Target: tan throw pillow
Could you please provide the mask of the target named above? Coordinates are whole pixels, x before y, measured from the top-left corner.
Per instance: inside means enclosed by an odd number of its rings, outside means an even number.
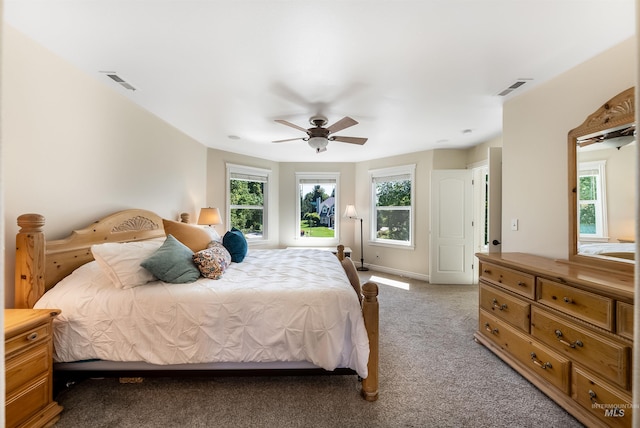
[[[362,302],[361,286],[358,274],[355,266],[353,262],[349,257],[345,257],[341,262],[345,272],[354,290],[356,291],[359,301]]]
[[[180,222],[163,219],[163,225],[166,236],[171,235],[192,250],[194,253],[206,249],[208,245],[212,240],[210,233],[201,227]]]

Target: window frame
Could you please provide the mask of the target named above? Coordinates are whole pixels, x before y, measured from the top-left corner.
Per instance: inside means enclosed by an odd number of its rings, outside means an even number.
[[[226,163],[226,219],[225,223],[227,231],[232,228],[231,219],[231,210],[238,207],[243,208],[257,209],[260,206],[236,206],[231,204],[231,181],[234,175],[243,175],[249,177],[254,177],[263,180],[254,180],[259,181],[264,180],[262,212],[263,210],[262,223],[262,238],[248,238],[247,241],[250,246],[253,243],[257,244],[266,242],[269,238],[269,217],[268,213],[269,209],[269,189],[271,182],[272,169],[268,169],[228,163]]]
[[[416,164],[407,165],[371,170],[369,172],[370,194],[370,217],[369,244],[373,245],[386,246],[400,248],[415,249],[415,174]],[[411,203],[408,207],[409,215],[409,241],[405,241],[377,238],[377,212],[379,207],[376,206],[376,198],[377,181],[384,178],[391,178],[407,176],[411,183]],[[397,180],[388,180],[391,181],[399,181]]]
[[[295,219],[296,225],[294,235],[294,239],[300,244],[304,243],[310,246],[334,246],[339,244],[340,238],[340,225],[341,221],[340,210],[340,172],[296,172],[295,177],[296,206]],[[300,234],[300,221],[301,203],[300,186],[302,180],[307,181],[314,181],[323,182],[323,180],[328,182],[332,180],[335,181],[334,214],[334,234],[333,238],[312,237],[302,237]]]
[[[579,162],[578,166],[577,183],[577,217],[578,237],[579,241],[588,242],[608,242],[608,225],[606,203],[606,160]],[[580,205],[585,201],[580,198],[580,179],[587,176],[593,176],[596,180],[596,200],[585,200],[595,205],[596,225],[596,233],[592,234],[580,233]]]

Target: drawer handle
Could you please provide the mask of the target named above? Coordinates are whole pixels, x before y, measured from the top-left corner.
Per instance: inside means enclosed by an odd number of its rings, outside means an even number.
[[[564,296],[566,297],[563,297],[563,301],[566,303],[570,304],[574,303],[572,299],[568,297]]]
[[[526,285],[527,284],[521,281],[518,281],[517,284],[518,286],[522,286],[525,287]]]
[[[492,334],[497,335],[499,332],[497,328],[491,329],[490,325],[487,321],[484,326],[486,331],[487,331]]]
[[[536,358],[536,356],[535,352],[531,352],[530,356],[533,363],[542,369],[545,370],[548,368],[552,368],[552,364],[549,362],[542,363],[541,361]]]
[[[484,269],[483,272],[485,274],[490,274],[491,272],[492,271],[488,269]]]
[[[27,336],[27,340],[29,341],[33,341],[37,340],[39,336],[37,332],[32,332]]]
[[[590,390],[588,391],[590,398],[591,402],[595,404],[597,404],[597,397],[596,393],[592,390]]]
[[[497,299],[494,298],[492,302],[493,303],[493,307],[494,309],[498,309],[501,311],[507,309],[507,304],[504,304],[500,305],[497,300]]]
[[[569,342],[563,339],[562,340],[563,334],[561,330],[557,330],[556,329],[555,334],[560,343],[561,343],[571,348],[582,347],[583,347],[583,343],[579,340],[575,340],[574,342]]]

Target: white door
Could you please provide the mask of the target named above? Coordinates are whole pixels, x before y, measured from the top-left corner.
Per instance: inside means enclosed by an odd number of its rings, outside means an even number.
[[[501,236],[502,218],[501,214],[502,202],[502,147],[490,147],[488,155],[488,168],[489,170],[488,177],[488,247],[490,253],[497,252],[501,252]]]
[[[471,170],[433,170],[431,176],[431,196],[430,265],[429,274],[431,283],[448,284],[473,284],[473,267],[474,263],[473,240],[473,211],[472,174]]]

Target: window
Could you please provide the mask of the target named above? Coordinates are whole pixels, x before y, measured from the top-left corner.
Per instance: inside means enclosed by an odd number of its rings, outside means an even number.
[[[228,200],[228,215],[230,226],[241,230],[248,240],[267,240],[267,217],[268,187],[271,171],[263,169],[227,164]]]
[[[339,173],[297,173],[296,178],[298,191],[297,214],[299,221],[296,233],[296,238],[307,241],[311,244],[332,244],[337,242],[339,218],[336,214],[338,203],[338,195]]]
[[[579,234],[581,239],[598,238],[606,239],[608,234],[607,230],[605,194],[605,161],[597,161],[593,162],[584,162],[579,164],[578,183],[579,190],[578,199]]]
[[[372,202],[371,240],[375,243],[381,243],[394,245],[413,246],[414,185],[415,165],[383,169],[370,171],[371,182]]]

